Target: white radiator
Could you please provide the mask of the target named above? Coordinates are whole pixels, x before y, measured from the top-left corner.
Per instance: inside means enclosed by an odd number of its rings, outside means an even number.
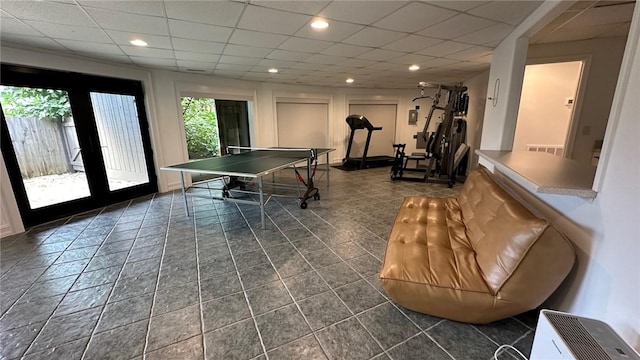
[[[527,151],[538,152],[544,152],[561,157],[563,156],[564,152],[564,145],[552,145],[532,144],[528,144],[526,145]]]

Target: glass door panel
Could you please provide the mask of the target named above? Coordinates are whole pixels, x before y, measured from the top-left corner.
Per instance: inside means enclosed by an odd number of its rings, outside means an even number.
[[[0,99],[9,137],[14,151],[30,209],[36,209],[87,197],[91,195],[76,131],[67,91],[27,87],[0,86]]]
[[[103,159],[107,176],[109,190],[113,191],[148,183],[149,179],[136,102],[135,96],[95,92],[91,92],[90,96]]]

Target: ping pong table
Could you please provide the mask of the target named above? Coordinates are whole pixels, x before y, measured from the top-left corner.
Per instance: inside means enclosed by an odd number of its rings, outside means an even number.
[[[275,183],[274,173],[279,170],[293,167],[297,174],[296,182],[305,182],[297,170],[296,164],[306,163],[306,191],[299,199],[300,207],[304,209],[307,205],[307,199],[319,200],[318,188],[314,185],[313,180],[317,166],[317,161],[320,156],[326,155],[326,168],[320,171],[326,171],[327,187],[329,183],[329,153],[336,149],[322,148],[309,149],[291,148],[259,148],[228,146],[229,152],[236,152],[224,156],[192,161],[164,167],[160,170],[175,171],[180,172],[181,191],[183,196],[186,215],[189,216],[187,197],[195,197],[234,202],[242,204],[256,205],[260,207],[262,229],[265,229],[265,205],[272,196],[282,196],[275,193],[265,193],[264,185],[275,188],[287,188],[296,187],[297,185]],[[197,192],[189,193],[188,189],[199,188],[194,183],[191,187],[186,186],[185,173],[196,173],[216,175],[220,176],[224,184],[222,188],[222,196],[210,194],[206,195]],[[247,183],[244,179],[251,179],[257,183],[257,191],[251,191],[246,188]],[[234,197],[235,192],[242,194],[257,195],[260,200]],[[263,177],[272,174],[272,181],[268,183],[263,182]]]

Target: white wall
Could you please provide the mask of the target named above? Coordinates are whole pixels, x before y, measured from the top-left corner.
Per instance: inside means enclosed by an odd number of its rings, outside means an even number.
[[[582,315],[601,319],[609,323],[636,349],[640,351],[640,224],[640,150],[638,146],[640,102],[637,97],[640,92],[640,6],[636,6],[613,102],[603,149],[603,158],[596,177],[598,195],[593,202],[581,198],[561,195],[533,194],[520,189],[521,193],[561,231],[573,241],[578,257],[578,266],[548,303],[549,307]],[[543,25],[564,9],[558,3],[547,1],[529,17],[506,39],[499,46],[493,56],[490,84],[498,77],[508,85],[509,93],[501,92],[501,99],[495,108],[487,106],[481,148],[489,150],[508,150],[512,142],[516,118],[509,109],[517,99],[513,92],[520,94],[521,73],[525,65],[523,53],[527,52],[519,37]]]
[[[584,79],[586,88],[578,106],[580,106],[577,121],[575,141],[572,147],[571,158],[584,163],[590,163],[595,140],[603,140],[611,107],[611,103],[616,85],[625,47],[626,38],[615,38],[597,39],[547,44],[531,45],[528,50],[527,61],[542,61],[546,59],[569,58],[587,58],[587,73]],[[589,127],[590,131],[586,131],[585,127]]]
[[[514,151],[527,151],[527,144],[564,145],[573,111],[573,105],[569,106],[565,105],[566,98],[575,99],[582,67],[582,63],[578,61],[568,62],[527,65],[525,71],[513,148]]]
[[[474,151],[480,148],[481,138],[484,119],[484,115],[486,103],[488,82],[489,78],[489,71],[486,71],[470,79],[463,84],[468,87],[469,101],[469,106],[468,113],[466,117],[467,121],[467,145],[470,147],[469,152],[470,160],[468,168],[470,169],[478,165],[478,156]]]
[[[397,104],[352,104],[349,105],[349,114],[364,115],[375,127],[382,127],[382,129],[374,131],[372,133],[367,156],[394,156],[394,149],[392,145],[395,143],[395,132],[397,124],[396,116],[397,116]],[[356,130],[351,150],[350,157],[356,158],[362,157],[368,134],[367,129]]]

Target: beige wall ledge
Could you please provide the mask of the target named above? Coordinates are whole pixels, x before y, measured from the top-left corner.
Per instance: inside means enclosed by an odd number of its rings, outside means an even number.
[[[501,172],[510,177],[515,177],[525,182],[530,191],[542,193],[575,196],[593,199],[598,193],[592,189],[596,168],[571,160],[545,153],[535,152],[513,151],[475,150],[479,156],[492,164]]]

